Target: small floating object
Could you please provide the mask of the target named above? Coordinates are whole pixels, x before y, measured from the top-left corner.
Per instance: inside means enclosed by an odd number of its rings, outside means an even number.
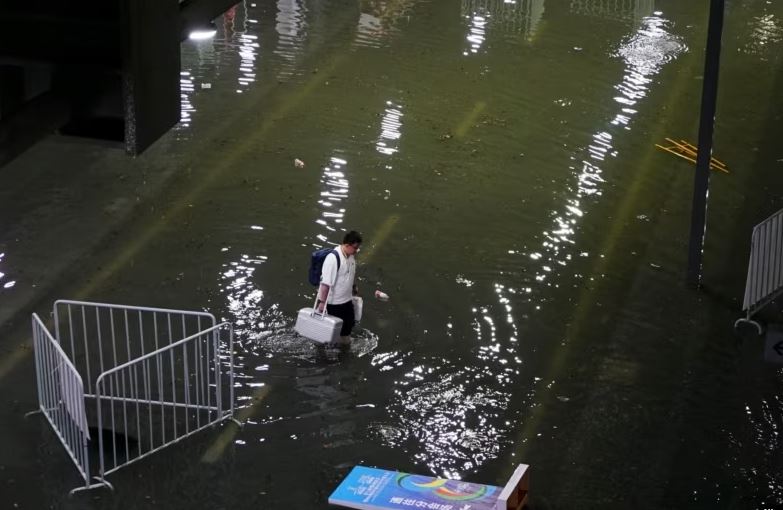
[[[656,147],[695,164],[698,153],[698,148],[692,144],[684,140],[676,141],[670,138],[664,138],[670,145],[666,146],[655,144]],[[725,164],[713,157],[710,158],[710,169],[726,173],[730,173]]]
[[[385,301],[389,300],[389,296],[385,293],[380,290],[376,290],[375,293],[375,297],[380,300]]]
[[[296,168],[303,168],[305,167],[305,163],[301,160],[297,158],[295,159],[294,160],[294,164]]]

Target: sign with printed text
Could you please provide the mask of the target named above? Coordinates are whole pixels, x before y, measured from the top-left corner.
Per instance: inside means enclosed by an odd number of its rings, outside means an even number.
[[[397,510],[401,509],[452,510],[494,510],[502,488],[496,486],[444,479],[360,466],[355,466],[328,499],[330,504],[363,510]]]

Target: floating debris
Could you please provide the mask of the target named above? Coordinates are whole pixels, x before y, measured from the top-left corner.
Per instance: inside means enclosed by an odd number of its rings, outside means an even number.
[[[655,144],[656,147],[695,164],[698,152],[698,148],[692,144],[684,140],[676,141],[670,138],[665,138],[666,141],[672,145],[666,146]],[[713,170],[729,173],[729,171],[724,163],[711,156],[709,167]]]

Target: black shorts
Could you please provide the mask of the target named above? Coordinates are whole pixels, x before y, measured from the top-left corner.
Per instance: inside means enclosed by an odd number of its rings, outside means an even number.
[[[327,310],[328,314],[341,318],[343,321],[342,327],[340,332],[340,336],[349,336],[355,324],[355,319],[353,303],[352,300],[341,304],[327,304]]]

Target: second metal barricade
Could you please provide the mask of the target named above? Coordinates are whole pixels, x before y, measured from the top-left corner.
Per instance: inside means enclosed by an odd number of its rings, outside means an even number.
[[[47,418],[85,480],[85,485],[73,490],[112,485],[104,478],[111,473],[234,415],[233,378],[233,331],[230,323],[218,324],[210,313],[62,300],[55,303],[53,314],[55,335],[51,335],[37,315],[32,316],[40,410]]]

